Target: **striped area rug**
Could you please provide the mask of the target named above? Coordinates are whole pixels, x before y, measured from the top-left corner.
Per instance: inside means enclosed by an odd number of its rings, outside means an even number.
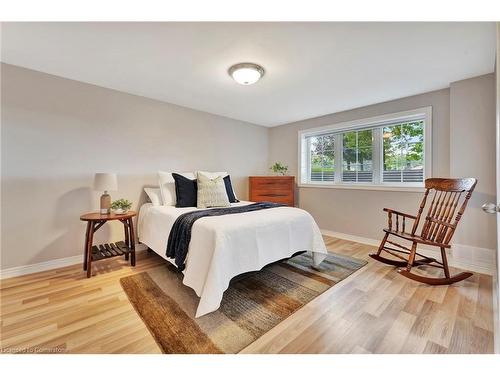
[[[164,353],[237,353],[310,301],[365,265],[366,261],[331,253],[319,267],[313,267],[310,255],[304,254],[266,266],[262,270],[241,275],[231,281],[229,288],[225,291],[221,306],[218,310],[199,318],[194,318],[197,305],[199,300],[193,290],[182,284],[182,275],[172,265],[157,267],[142,273],[122,278],[121,283],[129,299]]]

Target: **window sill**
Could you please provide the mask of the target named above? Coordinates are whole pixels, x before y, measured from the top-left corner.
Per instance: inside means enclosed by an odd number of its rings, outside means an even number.
[[[337,189],[360,190],[384,191],[401,192],[411,192],[420,193],[425,192],[425,186],[405,186],[383,185],[355,184],[321,184],[303,183],[299,183],[298,186],[300,188],[316,188]]]

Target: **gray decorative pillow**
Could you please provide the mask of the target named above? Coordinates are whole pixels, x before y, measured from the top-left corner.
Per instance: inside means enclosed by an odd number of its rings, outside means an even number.
[[[224,207],[229,207],[230,203],[227,194],[224,181],[222,175],[212,179],[208,176],[203,173],[198,172],[197,181],[197,208]]]

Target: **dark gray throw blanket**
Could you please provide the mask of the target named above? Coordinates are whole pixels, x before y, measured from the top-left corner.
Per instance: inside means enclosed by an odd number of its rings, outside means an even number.
[[[179,216],[174,223],[169,235],[166,252],[166,256],[170,258],[175,258],[175,263],[180,271],[184,270],[185,266],[185,260],[187,256],[191,235],[192,227],[196,220],[204,217],[217,216],[240,213],[249,212],[277,207],[281,207],[285,205],[269,202],[260,202],[242,206],[222,208],[216,208],[204,210],[198,210],[186,213]]]

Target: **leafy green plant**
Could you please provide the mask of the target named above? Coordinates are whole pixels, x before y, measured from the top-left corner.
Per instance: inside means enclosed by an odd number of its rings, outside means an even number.
[[[120,200],[113,201],[111,205],[111,208],[115,210],[120,209],[124,210],[125,211],[129,210],[132,206],[132,202],[129,201],[125,199],[118,199]]]
[[[385,170],[399,170],[406,169],[423,168],[424,158],[423,142],[424,140],[424,126],[422,121],[415,121],[391,126],[383,127],[384,166]]]
[[[277,162],[271,166],[270,169],[274,172],[282,175],[286,175],[288,172],[288,166],[284,165],[279,162]]]

